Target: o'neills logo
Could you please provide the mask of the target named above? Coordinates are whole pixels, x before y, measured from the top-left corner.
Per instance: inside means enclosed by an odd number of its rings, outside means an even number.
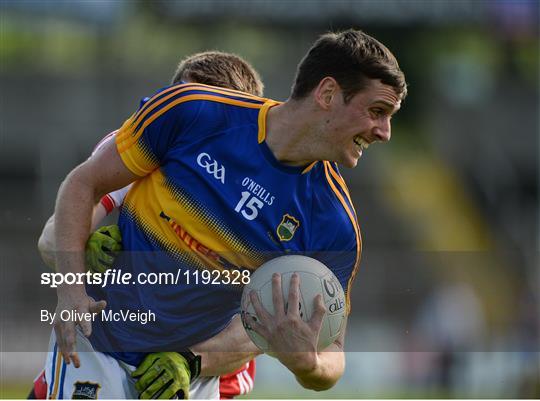
[[[212,250],[202,244],[196,239],[191,236],[186,230],[173,219],[162,211],[160,213],[160,217],[167,221],[177,236],[179,238],[192,250],[228,269],[231,268],[235,268],[236,266],[228,261]]]
[[[282,219],[276,230],[278,236],[281,241],[288,241],[292,239],[296,231],[300,225],[300,223],[295,217],[288,215],[290,214],[285,214]]]

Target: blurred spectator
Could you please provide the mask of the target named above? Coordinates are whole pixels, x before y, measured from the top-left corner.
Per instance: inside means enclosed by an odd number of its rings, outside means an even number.
[[[409,373],[413,382],[425,386],[432,391],[440,392],[444,395],[456,395],[456,375],[459,371],[463,362],[460,357],[461,353],[474,350],[481,345],[483,336],[486,330],[484,316],[479,299],[471,285],[464,283],[441,283],[433,292],[419,309],[418,316],[411,331],[412,342],[410,346],[412,351],[407,362],[411,368]]]

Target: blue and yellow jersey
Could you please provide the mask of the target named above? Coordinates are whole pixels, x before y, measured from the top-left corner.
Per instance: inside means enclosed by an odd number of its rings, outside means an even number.
[[[166,88],[147,100],[132,117],[125,122],[116,137],[117,148],[124,163],[132,172],[140,176],[126,196],[119,219],[125,253],[115,262],[115,268],[132,274],[186,271],[253,271],[268,259],[288,253],[303,254],[318,258],[332,270],[348,294],[358,266],[361,252],[361,240],[356,216],[347,187],[334,162],[317,162],[305,167],[291,167],[278,162],[265,142],[266,114],[277,102],[235,91],[198,84],[182,84]],[[211,337],[221,331],[239,311],[242,285],[189,283],[183,277],[176,285],[115,285],[89,291],[100,299],[106,299],[108,310],[152,310],[156,315],[156,322],[142,326],[139,322],[95,322],[92,341],[98,350],[130,352],[111,354],[129,363],[137,364],[139,360],[131,351],[180,350]]]

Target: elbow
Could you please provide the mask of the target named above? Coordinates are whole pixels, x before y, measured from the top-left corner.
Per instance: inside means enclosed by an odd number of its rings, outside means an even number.
[[[101,197],[108,192],[103,189],[98,187],[96,180],[96,176],[92,171],[86,161],[72,170],[66,177],[61,184],[58,195],[58,197],[63,196],[66,193],[78,194],[79,197],[93,200],[94,204],[97,204]],[[58,207],[58,198],[56,207]]]
[[[37,244],[38,251],[43,254],[44,248],[46,246],[44,242],[43,233],[42,233],[39,238]]]
[[[330,389],[335,386],[335,385],[339,380],[342,377],[340,376],[334,379],[328,380],[324,382],[319,385],[314,387],[313,390],[317,392],[326,391]]]
[[[339,380],[341,376],[335,378],[315,381],[311,382],[300,382],[300,383],[305,389],[312,390],[318,392],[326,391],[330,389],[335,386],[335,385]]]
[[[324,352],[320,354],[322,358],[319,358],[318,367],[311,371],[300,375],[296,375],[297,380],[304,388],[319,392],[328,390],[335,386],[335,385],[343,375],[345,368],[345,362],[344,353],[342,352]]]
[[[308,379],[306,378],[301,378],[297,376],[296,378],[300,385],[306,389],[311,390],[318,392],[325,391],[330,389],[335,386],[343,374],[343,370],[338,371],[333,373],[335,374],[320,376],[313,376]]]
[[[39,238],[37,243],[37,247],[39,252],[42,257],[49,254],[53,251],[51,247],[51,245],[47,239],[44,233],[42,233]]]
[[[55,254],[54,227],[54,214],[47,222],[41,233],[37,243],[37,247],[42,260],[48,266],[54,270],[55,262]]]
[[[46,265],[53,270],[55,270],[55,255],[53,247],[51,243],[47,239],[47,238],[42,235],[38,241],[38,250],[42,260],[44,263]]]
[[[319,392],[326,391],[332,388],[335,384],[336,383],[327,386],[323,386],[317,387],[312,388],[313,391]]]
[[[47,255],[55,251],[54,242],[54,237],[55,233],[54,226],[54,213],[47,221],[44,226],[38,240],[37,245],[39,251],[42,256]]]

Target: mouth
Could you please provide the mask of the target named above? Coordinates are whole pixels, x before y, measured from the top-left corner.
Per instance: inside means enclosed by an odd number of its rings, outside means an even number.
[[[355,144],[359,147],[360,152],[362,152],[368,148],[370,144],[364,139],[362,137],[358,136],[355,136],[353,140]]]

